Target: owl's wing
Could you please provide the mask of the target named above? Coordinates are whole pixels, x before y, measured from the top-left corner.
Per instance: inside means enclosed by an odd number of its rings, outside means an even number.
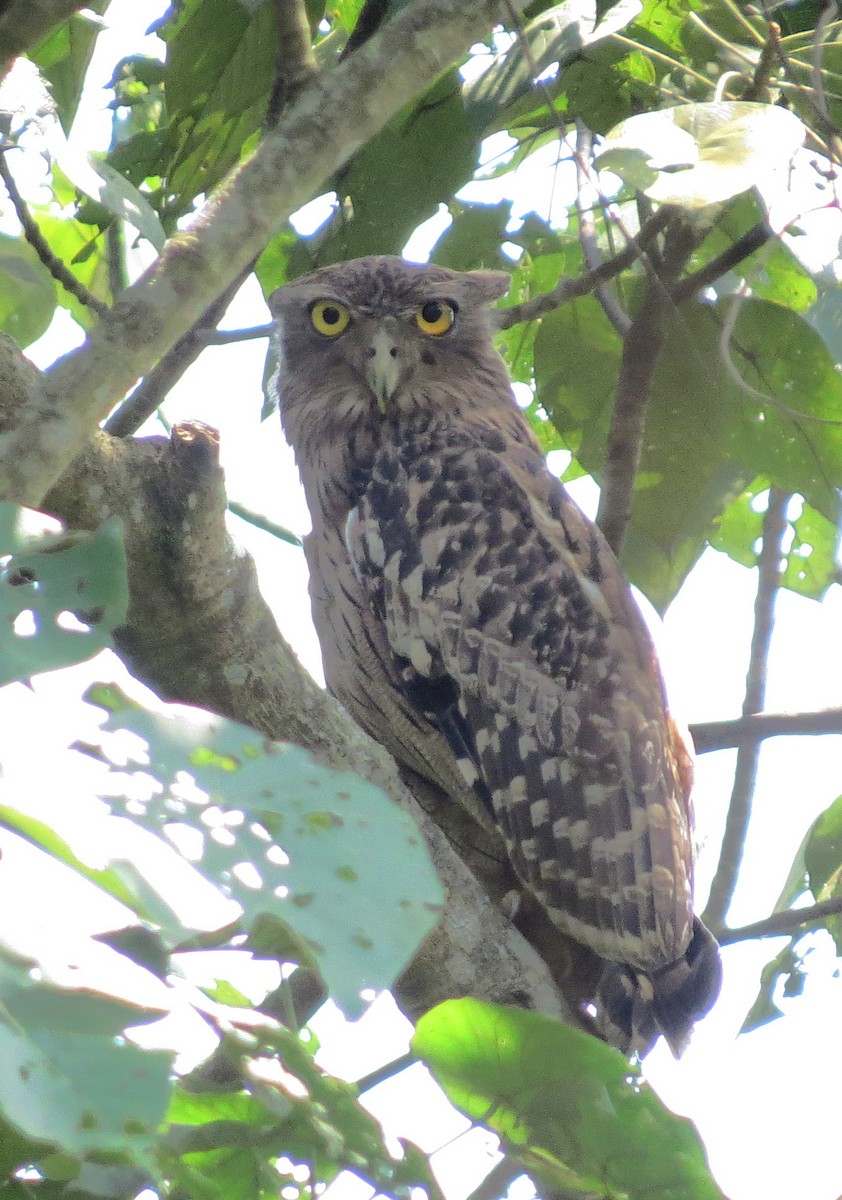
[[[694,935],[691,901],[692,852],[686,777],[651,643],[621,572],[600,536],[558,487],[547,504],[547,480],[505,461],[503,441],[446,427],[403,440],[377,457],[370,482],[347,524],[347,548],[373,607],[383,621],[400,676],[437,720],[467,774],[474,768],[485,787],[516,871],[560,928],[604,957],[652,975],[681,960]],[[437,695],[449,697],[444,721],[429,698]]]

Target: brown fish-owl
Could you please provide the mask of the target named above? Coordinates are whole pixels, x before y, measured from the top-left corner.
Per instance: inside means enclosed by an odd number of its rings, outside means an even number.
[[[307,544],[313,610],[329,687],[359,723],[400,761],[476,811],[477,800],[495,823],[520,883],[562,933],[589,948],[604,964],[591,1001],[598,1029],[624,1051],[644,1052],[662,1032],[676,1052],[717,995],[720,979],[719,948],[693,912],[689,756],[671,720],[651,639],[614,554],[548,469],[535,436],[514,400],[506,369],[492,342],[488,305],[507,291],[510,279],[502,272],[464,273],[376,256],[323,268],[277,291],[271,301],[279,322],[277,387],[284,430],[294,450],[314,525]]]

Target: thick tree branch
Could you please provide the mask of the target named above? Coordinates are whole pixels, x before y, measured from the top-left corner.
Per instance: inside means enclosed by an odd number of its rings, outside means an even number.
[[[597,518],[597,523],[616,556],[620,556],[631,512],[635,480],[641,457],[648,404],[655,373],[666,334],[666,319],[673,306],[670,296],[671,284],[683,268],[699,237],[682,220],[673,215],[667,228],[662,258],[657,272],[650,270],[644,297],[625,338],[614,406],[608,434]]]
[[[743,707],[743,717],[760,712],[764,704],[769,651],[774,624],[775,604],[780,584],[782,541],[787,526],[786,511],[790,496],[779,488],[771,487],[764,517],[762,543],[757,562],[758,576],[754,626]],[[735,890],[747,835],[760,751],[760,742],[743,743],[738,750],[734,781],[720,856],[707,905],[702,920],[711,928],[722,927]]]
[[[805,926],[825,921],[827,917],[842,914],[842,897],[838,896],[803,908],[789,909],[775,913],[764,919],[745,926],[733,929],[717,929],[716,934],[717,939],[722,946],[743,941],[788,934],[803,931]]]
[[[467,0],[456,6],[449,0],[418,0],[402,9],[348,59],[307,86],[248,160],[223,183],[188,230],[174,236],[154,265],[121,295],[81,348],[62,358],[48,373],[42,402],[20,414],[19,424],[0,433],[0,497],[36,504],[80,452],[92,430],[136,380],[150,369],[207,309],[207,298],[218,296],[261,250],[284,220],[317,192],[322,183],[397,112],[493,27],[500,9],[496,0]]]
[[[0,79],[6,72],[12,59],[32,47],[56,25],[84,7],[84,0],[14,0],[8,0],[0,8]]]
[[[697,754],[732,748],[778,736],[797,736],[842,735],[842,708],[832,708],[815,712],[793,713],[757,713],[731,720],[692,724],[690,729]]]

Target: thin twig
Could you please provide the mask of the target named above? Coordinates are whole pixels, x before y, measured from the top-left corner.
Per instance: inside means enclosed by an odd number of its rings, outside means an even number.
[[[803,736],[842,735],[842,708],[832,708],[815,712],[793,713],[757,713],[731,720],[699,723],[689,726],[696,752],[700,754],[739,747],[744,744],[755,743],[778,736]]]
[[[767,511],[764,516],[762,542],[757,559],[758,579],[754,613],[754,625],[742,712],[744,717],[759,713],[763,707],[776,599],[780,586],[782,542],[787,526],[786,515],[790,494],[773,486],[769,492]],[[735,890],[746,841],[760,753],[760,742],[742,744],[738,750],[734,780],[720,855],[709,898],[702,920],[710,927],[722,927]]]
[[[94,312],[101,316],[108,311],[108,306],[92,294],[89,290],[54,253],[38,227],[19,191],[6,159],[7,149],[1,149],[0,154],[0,177],[4,183],[21,226],[26,240],[32,247],[41,262],[55,280],[69,293]]]
[[[750,84],[746,89],[743,96],[744,101],[761,101],[766,94],[768,83],[776,56],[776,42],[780,37],[780,28],[775,22],[770,22],[768,34],[764,42],[762,51]]]
[[[367,1091],[384,1082],[419,1062],[418,1058],[410,1052],[396,1058],[386,1063],[356,1080],[355,1085],[360,1093]]]
[[[390,5],[390,0],[364,0],[354,28],[346,44],[339,57],[340,62],[366,42],[376,33],[389,11]]]
[[[105,422],[103,429],[117,438],[133,435],[161,405],[173,387],[207,346],[201,334],[215,327],[251,269],[250,265],[205,312],[198,322],[168,351]]]
[[[806,925],[821,921],[830,916],[842,914],[842,897],[838,896],[807,907],[784,910],[752,924],[733,929],[717,929],[716,936],[721,946],[759,938],[785,935],[802,929]]]
[[[474,1190],[468,1195],[467,1200],[496,1200],[505,1195],[510,1185],[518,1178],[526,1173],[525,1168],[512,1158],[507,1155],[498,1161]]]
[[[229,500],[227,507],[232,514],[261,530],[270,534],[276,538],[287,543],[300,548],[303,544],[302,539],[290,530],[270,520],[263,515],[250,509],[236,501]]]
[[[615,256],[577,278],[560,280],[555,288],[520,304],[498,311],[498,327],[502,329],[543,316],[561,306],[592,292],[603,283],[615,277],[639,259],[644,257],[644,253],[655,238],[665,227],[671,218],[671,212],[663,206],[640,231],[637,237]]]
[[[765,218],[740,237],[725,250],[697,271],[681,280],[672,290],[672,298],[675,304],[681,304],[704,288],[713,284],[725,274],[758,250],[774,236],[774,232]]]
[[[236,329],[196,329],[196,336],[205,345],[226,345],[239,342],[271,337],[273,327],[270,323],[265,325]]]
[[[597,518],[597,523],[615,554],[620,556],[631,513],[635,479],[641,458],[648,403],[657,365],[666,335],[666,318],[673,305],[669,293],[672,282],[684,266],[700,237],[680,220],[668,228],[660,273],[650,270],[644,298],[624,341],[616,394],[608,435]]]
[[[593,216],[593,206],[598,200],[598,194],[590,173],[593,149],[593,133],[577,118],[575,160],[577,184],[575,203],[578,215],[579,237],[586,268],[591,271],[601,265],[603,258],[597,243],[595,222]],[[593,291],[607,318],[621,338],[625,337],[631,327],[631,320],[608,284],[602,284]]]

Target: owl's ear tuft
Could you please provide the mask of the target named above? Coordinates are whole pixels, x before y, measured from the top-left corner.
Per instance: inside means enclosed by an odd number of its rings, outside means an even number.
[[[507,294],[511,285],[511,276],[504,271],[484,270],[465,272],[462,278],[472,300],[479,304],[488,304]]]

